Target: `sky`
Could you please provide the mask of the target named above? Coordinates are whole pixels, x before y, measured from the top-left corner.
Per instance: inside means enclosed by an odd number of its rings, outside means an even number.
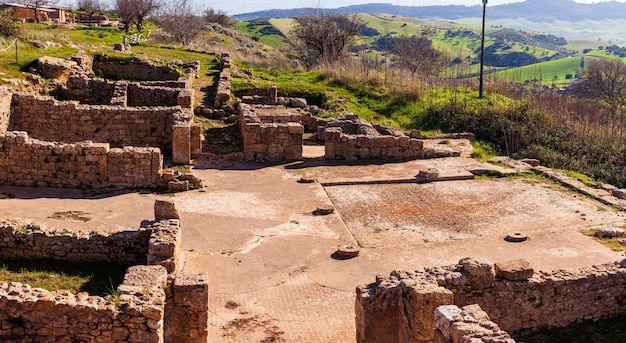
[[[306,7],[311,8],[334,8],[351,5],[371,3],[390,3],[398,5],[412,6],[429,5],[464,5],[469,6],[482,4],[482,0],[251,0],[222,0],[218,1],[212,0],[196,0],[196,3],[206,7],[210,7],[216,10],[221,10],[226,12],[230,15],[252,12],[271,9],[296,8]],[[516,2],[520,2],[524,0],[488,0],[488,6],[499,5]],[[576,2],[585,3],[591,3],[604,2],[599,0],[575,0]],[[626,2],[626,0],[616,0],[620,2]]]

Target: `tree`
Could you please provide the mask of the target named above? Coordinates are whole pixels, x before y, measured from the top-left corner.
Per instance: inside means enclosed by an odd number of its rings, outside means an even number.
[[[617,59],[602,58],[600,59],[593,59],[587,62],[587,66],[585,70],[584,78],[577,87],[577,94],[583,97],[592,98],[599,98],[604,100],[610,105],[616,109],[626,105],[626,65],[621,60]]]
[[[104,4],[99,0],[78,0],[78,9],[85,12],[87,16],[88,20],[88,26],[92,26],[92,19],[95,14],[100,12],[104,10]]]
[[[28,8],[32,9],[34,12],[35,19],[36,23],[40,23],[40,21],[39,10],[46,5],[53,4],[57,2],[56,0],[24,0],[20,2]]]
[[[145,19],[145,18],[159,8],[159,4],[158,0],[116,0],[116,11],[120,18],[126,32],[128,32],[134,24],[137,28],[141,33]]]
[[[224,27],[229,27],[234,25],[234,20],[227,16],[225,12],[220,10],[216,11],[214,9],[210,8],[205,11],[204,16],[206,22],[211,23],[216,23]]]
[[[195,13],[201,13],[201,11],[193,5],[191,0],[174,0],[167,2],[162,8],[156,20],[163,29],[177,40],[184,46],[188,46],[205,28],[205,21]]]
[[[136,10],[133,2],[136,0],[116,0],[116,6],[115,10],[120,17],[122,19],[120,20],[123,25],[126,32],[128,33],[130,29],[135,22],[136,18]]]
[[[329,12],[318,10],[313,10],[310,14],[295,18],[295,26],[291,32],[300,48],[302,55],[302,60],[309,66],[336,62],[347,56],[350,49],[354,45],[357,34],[361,31],[361,25],[355,16],[348,17],[335,12]]]
[[[429,38],[415,36],[409,37],[403,37],[393,38],[393,51],[398,57],[400,67],[411,71],[412,74],[421,73],[433,76],[439,75],[442,68],[449,62],[444,56],[433,48],[432,42]]]
[[[141,32],[144,24],[145,18],[155,11],[160,7],[159,0],[133,0],[136,4],[136,21],[137,19],[136,25],[139,32]],[[166,3],[170,3],[168,0]]]
[[[5,9],[0,11],[0,36],[5,37],[16,37],[19,33],[19,29],[17,25],[12,16],[11,9]]]

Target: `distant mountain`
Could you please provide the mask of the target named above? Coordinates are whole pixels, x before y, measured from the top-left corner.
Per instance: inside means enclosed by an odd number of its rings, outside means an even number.
[[[626,19],[626,3],[614,1],[589,4],[579,3],[569,0],[527,0],[522,2],[488,7],[488,14],[490,19],[523,18],[533,22],[571,21],[575,22],[587,20]],[[482,16],[482,5],[468,6],[451,5],[427,6],[403,6],[381,3],[346,6],[335,9],[320,9],[324,11],[334,11],[345,14],[362,13],[377,14],[381,13],[433,19],[441,19],[452,20]],[[290,18],[306,14],[312,9],[308,8],[299,8],[297,9],[275,9],[241,14],[232,16],[236,19],[246,21],[259,18]]]

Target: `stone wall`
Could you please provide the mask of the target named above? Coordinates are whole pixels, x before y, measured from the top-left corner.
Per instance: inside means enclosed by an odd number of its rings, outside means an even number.
[[[470,305],[460,308],[454,305],[439,306],[435,311],[434,318],[436,331],[434,343],[455,343],[478,342],[503,343],[516,343],[507,333],[501,330],[496,323],[492,322],[487,314],[477,305]]]
[[[161,186],[161,179],[163,158],[158,148],[139,148],[129,147],[111,149],[108,143],[93,143],[89,141],[72,144],[53,143],[30,138],[26,132],[10,131],[0,135],[0,184],[6,185],[29,186],[68,187],[98,187],[115,186],[138,187],[156,187]]]
[[[294,160],[298,160],[302,158],[302,150],[304,127],[299,123],[300,119],[300,114],[289,114],[279,113],[275,116],[269,113],[262,114],[262,118],[258,116],[254,107],[242,103],[239,106],[239,121],[243,138],[244,152],[245,159],[249,161],[268,161],[272,162]],[[273,117],[279,122],[273,122]]]
[[[74,295],[66,291],[57,291],[53,292],[17,283],[0,282],[0,338],[17,339],[21,342],[109,342],[163,343],[163,324],[165,308],[165,290],[168,275],[164,267],[158,266],[135,266],[129,268],[122,284],[118,287],[119,299],[105,298],[83,294]]]
[[[6,87],[0,87],[0,133],[3,133],[7,131],[10,115],[11,106],[12,92]]]
[[[140,81],[158,81],[177,80],[182,77],[181,73],[170,66],[154,64],[150,61],[137,58],[125,58],[102,55],[95,55],[93,61],[93,71],[99,76],[111,79],[122,79]]]
[[[229,53],[222,53],[222,70],[220,73],[218,81],[216,94],[214,102],[214,107],[219,108],[225,105],[227,105],[230,100],[231,96],[230,75],[230,69],[232,61]]]
[[[9,122],[9,130],[27,131],[31,137],[48,141],[56,141],[70,143],[88,140],[101,143],[109,143],[112,147],[135,146],[145,146],[158,147],[165,151],[170,151],[172,147],[172,127],[178,123],[190,125],[193,118],[192,111],[178,107],[143,107],[97,106],[81,105],[73,101],[58,101],[50,97],[39,96],[29,93],[14,93],[12,103],[12,112]]]
[[[44,226],[30,223],[24,224],[7,221],[0,222],[0,258],[9,259],[52,259],[73,262],[114,262],[126,264],[139,264],[160,265],[166,268],[167,272],[176,272],[179,266],[179,260],[181,239],[179,221],[174,219],[153,222],[137,230],[130,230],[107,233],[50,229]]]
[[[208,303],[209,299],[208,288],[208,277],[206,272],[200,273],[196,273],[180,272],[175,275],[175,279],[172,285],[169,289],[166,311],[165,330],[166,342],[206,343],[208,335]]]
[[[128,85],[127,102],[127,106],[145,106],[170,107],[179,106],[183,108],[193,109],[193,90],[160,86],[146,86],[132,83]]]
[[[347,160],[366,159],[395,158],[414,158],[424,156],[423,141],[405,136],[378,135],[360,134],[349,134],[343,133],[342,129],[338,127],[329,127],[324,130],[325,154],[325,159],[343,159]]]
[[[120,298],[104,298],[82,293],[75,295],[65,291],[52,292],[17,283],[0,282],[0,342],[9,339],[24,342],[72,342],[76,341],[95,342],[171,342],[206,343],[208,328],[208,279],[206,273],[176,273],[180,268],[181,230],[177,212],[174,201],[166,201],[170,206],[171,211],[165,211],[155,203],[155,222],[143,221],[140,230],[109,233],[85,232],[81,231],[74,233],[68,230],[49,230],[38,225],[9,222],[0,222],[0,258],[20,258],[35,259],[50,258],[62,261],[91,262],[147,263],[151,266],[133,266],[128,269],[123,282],[117,289]]]
[[[357,288],[356,310],[357,342],[403,341],[430,342],[434,339],[435,329],[432,308],[444,305],[466,306],[477,303],[501,329],[511,333],[532,331],[544,327],[560,327],[584,320],[596,320],[626,311],[626,270],[617,263],[594,266],[578,270],[562,270],[551,272],[536,272],[522,265],[514,268],[506,268],[512,263],[496,264],[497,274],[491,264],[464,258],[458,265],[407,272],[393,272],[389,277],[379,276],[374,284]]]

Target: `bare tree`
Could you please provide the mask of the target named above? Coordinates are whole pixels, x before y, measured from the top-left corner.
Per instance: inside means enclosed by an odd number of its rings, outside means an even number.
[[[402,37],[392,38],[393,51],[398,57],[400,67],[409,70],[412,74],[421,73],[431,76],[435,76],[439,75],[444,65],[448,62],[441,53],[437,52],[433,47],[431,40],[427,38],[414,36],[408,37],[404,36]]]
[[[609,104],[617,108],[626,105],[626,65],[620,59],[599,58],[587,61],[587,66],[584,71],[584,78],[576,88],[577,94],[583,97],[594,98],[599,98],[604,100]]]
[[[134,0],[116,0],[116,5],[115,9],[116,13],[120,16],[122,23],[126,32],[128,32],[136,20],[136,10],[134,4]]]
[[[34,12],[35,19],[36,23],[40,23],[40,17],[39,15],[40,9],[46,5],[54,4],[58,1],[54,0],[25,0],[21,1],[21,3],[28,8],[32,9]]]
[[[88,26],[92,26],[92,19],[95,14],[100,12],[104,10],[105,6],[100,0],[78,0],[78,9],[85,12],[88,19]]]
[[[136,25],[138,31],[142,31],[145,19],[156,10],[158,9],[160,5],[159,0],[116,0],[116,11],[120,18],[126,32],[128,32],[133,25]]]
[[[138,31],[142,32],[144,22],[146,17],[157,10],[160,6],[159,0],[133,0],[136,4],[136,21],[137,19],[136,26]],[[167,0],[166,3],[170,3]]]
[[[165,31],[179,41],[182,45],[187,46],[205,29],[205,23],[202,17],[197,14],[203,12],[193,5],[191,0],[173,0],[167,2],[162,8],[156,20]]]
[[[333,12],[329,12],[318,10],[313,10],[310,14],[295,18],[295,26],[290,33],[296,38],[302,52],[302,58],[306,64],[310,66],[329,63],[333,63],[345,57],[355,42],[356,36],[360,31],[362,26],[354,15],[349,17]]]
[[[224,27],[228,27],[233,26],[235,21],[229,17],[224,11],[220,10],[216,11],[210,8],[205,11],[204,16],[206,22],[211,23],[216,23]]]

